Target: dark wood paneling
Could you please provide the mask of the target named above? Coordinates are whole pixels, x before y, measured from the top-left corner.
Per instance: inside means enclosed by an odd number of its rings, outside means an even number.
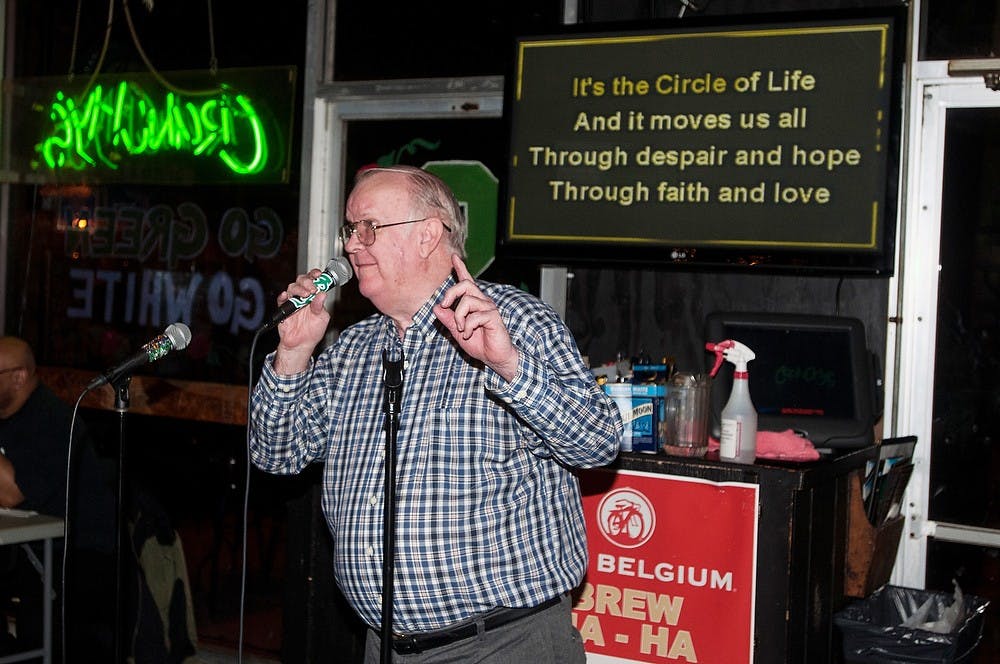
[[[133,376],[129,384],[130,412],[143,415],[159,416],[187,420],[244,426],[247,422],[247,386],[168,379],[144,376]],[[38,367],[38,374],[41,380],[66,402],[75,403],[95,374],[87,371],[62,367]],[[115,410],[115,394],[111,386],[106,385],[88,393],[80,404],[84,407],[100,410]]]

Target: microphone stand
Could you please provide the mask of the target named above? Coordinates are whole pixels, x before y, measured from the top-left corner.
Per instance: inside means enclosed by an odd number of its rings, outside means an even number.
[[[119,413],[119,433],[118,472],[115,501],[116,508],[115,575],[115,619],[114,640],[115,662],[119,663],[124,661],[122,656],[123,606],[123,553],[126,540],[127,524],[125,516],[124,469],[125,426],[125,415],[130,406],[129,384],[131,379],[131,374],[124,374],[114,378],[110,383],[115,393],[115,411]]]
[[[396,443],[399,424],[400,403],[403,383],[403,357],[401,351],[398,359],[390,360],[387,352],[383,350],[382,357],[384,376],[384,399],[383,403],[385,439],[385,464],[383,526],[383,573],[381,633],[381,663],[391,664],[392,644],[392,616],[394,569],[396,464]]]

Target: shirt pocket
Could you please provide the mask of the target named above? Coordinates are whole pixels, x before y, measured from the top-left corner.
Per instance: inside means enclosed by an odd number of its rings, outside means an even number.
[[[518,451],[518,427],[515,417],[504,404],[485,389],[483,371],[468,367],[451,373],[445,389],[438,400],[432,404],[430,416],[431,428],[430,434],[435,443],[433,448],[457,455],[453,459],[467,459],[466,463],[478,464],[505,463]]]

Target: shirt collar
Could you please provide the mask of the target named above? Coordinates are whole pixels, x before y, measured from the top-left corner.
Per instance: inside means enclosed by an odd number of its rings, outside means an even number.
[[[437,318],[432,309],[443,297],[445,292],[457,283],[450,273],[433,294],[417,311],[412,318],[412,323],[406,332],[405,336],[412,339],[414,334],[421,338],[427,338],[440,335]],[[398,338],[395,324],[389,316],[383,316],[386,333]]]

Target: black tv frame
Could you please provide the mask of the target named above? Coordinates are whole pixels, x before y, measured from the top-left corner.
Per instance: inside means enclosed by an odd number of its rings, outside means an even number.
[[[706,318],[705,331],[706,339],[716,342],[728,339],[742,340],[733,334],[733,327],[749,328],[759,331],[770,331],[777,335],[831,331],[847,334],[850,355],[843,360],[849,365],[852,385],[854,416],[850,418],[791,414],[758,414],[758,431],[778,431],[793,430],[810,440],[818,449],[827,450],[867,447],[874,442],[874,426],[881,413],[880,401],[874,357],[867,345],[864,325],[858,318],[790,313],[736,312],[712,312]],[[726,361],[713,380],[711,399],[712,427],[714,437],[719,434],[721,412],[731,392],[733,367]],[[751,395],[754,391],[754,361],[748,364]],[[707,358],[707,368],[711,368],[715,360],[713,355]]]
[[[659,19],[570,25],[544,35],[520,35],[515,40],[505,90],[504,115],[508,131],[508,175],[501,180],[497,257],[504,260],[583,266],[598,264],[619,266],[679,269],[687,271],[728,271],[773,274],[845,275],[889,277],[894,274],[896,233],[900,188],[904,73],[908,14],[905,4],[883,6],[752,14],[737,16],[689,16],[682,19]],[[527,239],[512,236],[508,222],[511,214],[511,172],[513,165],[515,82],[519,81],[518,54],[520,44],[526,40],[550,39],[554,40],[654,33],[658,31],[696,31],[717,28],[743,28],[788,23],[819,23],[845,20],[886,20],[892,25],[891,44],[893,56],[889,62],[890,98],[886,121],[886,164],[884,176],[884,211],[874,251],[747,244],[719,246],[710,242],[676,245],[665,242],[629,242],[549,239]],[[610,227],[614,227],[616,220],[609,218]]]

